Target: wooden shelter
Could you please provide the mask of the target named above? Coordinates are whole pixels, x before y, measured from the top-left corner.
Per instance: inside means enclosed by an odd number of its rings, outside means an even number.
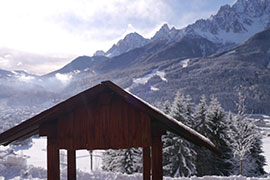
[[[161,137],[167,131],[173,132],[199,146],[204,146],[214,152],[218,153],[218,151],[212,143],[206,138],[171,117],[166,115],[137,97],[125,91],[110,81],[106,81],[74,96],[59,104],[39,114],[0,134],[0,145],[7,145],[15,141],[19,141],[35,135],[43,136],[47,136],[47,171],[49,180],[60,180],[59,159],[59,149],[67,149],[68,177],[69,180],[76,180],[76,150],[83,149],[91,150],[100,149],[121,149],[135,147],[143,147],[143,180],[150,180],[150,171],[152,168],[152,180],[162,180],[162,146]]]

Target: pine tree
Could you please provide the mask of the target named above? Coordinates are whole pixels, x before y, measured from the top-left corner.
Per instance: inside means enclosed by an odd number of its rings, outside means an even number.
[[[247,115],[244,114],[246,109],[245,104],[245,96],[239,91],[239,98],[237,104],[237,115],[232,118],[232,124],[228,133],[231,139],[227,142],[233,151],[234,154],[239,163],[239,170],[235,171],[242,175],[251,175],[246,173],[247,169],[249,174],[253,168],[256,172],[260,171],[263,175],[264,172],[263,167],[265,160],[261,155],[262,152],[261,147],[261,138],[259,133],[253,121],[249,119]],[[255,173],[251,176],[256,175]]]
[[[264,156],[261,154],[263,153],[262,148],[262,142],[261,137],[258,137],[252,147],[247,157],[244,161],[243,173],[245,176],[252,177],[258,177],[263,175],[266,174],[266,173],[263,167],[264,166],[266,161]]]
[[[225,117],[225,113],[218,100],[216,97],[212,97],[210,101],[210,104],[207,110],[206,115],[206,122],[208,122],[209,129],[209,133],[207,136],[216,146],[221,152],[222,155],[219,157],[213,154],[209,154],[208,164],[210,165],[207,174],[214,175],[229,176],[232,172],[233,167],[232,160],[232,153],[231,149],[227,144],[226,142],[228,141],[227,132],[229,129],[228,124]]]
[[[196,107],[194,115],[195,126],[194,126],[196,130],[203,135],[211,140],[217,147],[221,151],[222,155],[220,158],[210,152],[204,148],[199,147],[195,147],[197,154],[197,159],[196,163],[197,173],[198,176],[211,175],[224,175],[226,176],[231,174],[233,169],[232,156],[231,148],[226,143],[228,138],[227,135],[228,128],[228,124],[225,117],[225,113],[218,100],[214,97],[211,98],[209,107],[207,104],[206,97],[202,95],[200,102]],[[206,163],[209,166],[205,166]]]
[[[186,117],[185,115],[186,121],[186,125],[192,128],[196,127],[195,126],[194,117],[194,106],[195,106],[190,95],[186,95],[185,99],[186,105]]]
[[[207,122],[206,115],[208,106],[207,103],[206,97],[203,95],[201,98],[200,103],[195,107],[194,118],[194,129],[201,134],[205,136],[206,136],[209,134],[210,128],[208,125],[209,123]],[[208,151],[203,147],[198,147],[194,145],[193,147],[195,150],[197,155],[196,159],[196,163],[197,176],[203,176],[207,174],[208,170],[208,167],[204,165],[209,163],[207,161],[210,155],[209,151]]]
[[[206,97],[203,94],[200,101],[200,103],[195,107],[194,118],[194,129],[200,133],[201,134],[205,136],[207,136],[208,135],[210,130],[209,123],[207,122],[206,115],[208,106],[207,103]]]
[[[164,162],[163,160],[164,165],[163,167],[164,171],[164,175],[168,175],[173,177],[188,176],[194,175],[196,172],[196,168],[194,164],[195,160],[195,152],[192,148],[190,143],[176,135],[172,133],[168,132],[163,138],[164,142],[163,150],[164,158]],[[191,119],[187,118],[188,114],[192,115],[191,109],[188,110],[191,112],[187,112],[187,108],[191,105],[187,104],[190,100],[187,101],[185,97],[178,92],[170,109],[170,115],[176,119],[184,124],[189,125],[191,124]]]
[[[116,169],[118,165],[118,163],[121,163],[118,157],[117,158],[118,152],[118,150],[108,149],[110,150],[106,150],[103,154],[102,159],[102,169],[106,171],[116,171]]]
[[[106,150],[103,154],[102,160],[103,164],[102,169],[106,171],[119,172],[121,173],[132,174],[136,172],[142,172],[142,150],[139,148],[132,148],[128,149],[123,149],[115,150],[109,149],[111,150]]]

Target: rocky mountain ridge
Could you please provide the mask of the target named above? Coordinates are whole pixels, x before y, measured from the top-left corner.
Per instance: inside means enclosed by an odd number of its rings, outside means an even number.
[[[99,53],[102,51],[97,51],[99,55],[104,55],[109,57],[113,57],[129,51],[135,48],[141,47],[147,44],[161,39],[166,40],[168,44],[173,41],[178,41],[185,36],[200,36],[214,43],[218,44],[222,44],[226,47],[220,49],[222,50],[227,49],[240,43],[246,40],[250,37],[257,33],[262,31],[270,27],[270,1],[264,0],[237,0],[232,6],[228,5],[225,5],[220,8],[216,15],[212,15],[207,19],[202,19],[198,20],[194,23],[189,25],[182,29],[177,29],[173,27],[170,29],[167,24],[164,24],[156,34],[151,38],[147,39],[137,33],[133,33],[129,34],[123,39],[119,41],[115,44],[105,53]]]

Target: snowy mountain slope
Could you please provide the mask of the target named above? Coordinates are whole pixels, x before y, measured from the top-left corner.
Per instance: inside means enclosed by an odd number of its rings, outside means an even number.
[[[59,73],[61,74],[76,73],[74,74],[82,72],[87,71],[91,72],[92,69],[92,72],[95,68],[97,66],[110,58],[103,56],[95,56],[91,57],[87,56],[81,56],[76,58],[62,68],[60,69],[45,75],[42,77],[48,77],[55,76],[55,74]]]
[[[38,77],[38,76],[27,72],[22,70],[9,71],[1,69],[0,70],[0,79],[2,78],[6,78],[10,79],[15,78],[23,78],[21,79],[25,78],[25,80],[29,78],[30,79]]]
[[[1,69],[0,70],[0,78],[7,78],[14,75],[13,74],[11,71],[9,71]]]
[[[220,8],[217,14],[205,20],[199,20],[185,28],[186,34],[192,34],[194,33],[206,38],[214,42],[226,44],[227,43],[234,43],[238,44],[246,40],[253,35],[265,29],[270,27],[270,1],[264,0],[238,0],[232,6],[228,5],[225,5]]]
[[[136,33],[131,33],[125,36],[124,39],[118,41],[116,45],[115,43],[105,54],[105,56],[112,57],[117,56],[123,53],[128,52],[128,51],[136,48],[141,47],[145,45],[151,41],[148,39],[146,39],[137,33],[135,32]]]
[[[72,76],[73,81],[70,82],[66,88],[65,92],[70,92],[89,87],[89,81],[93,85],[105,80],[111,80],[134,93],[150,102],[160,101],[162,98],[169,99],[179,90],[186,94],[190,94],[194,99],[196,103],[202,94],[209,96],[214,95],[218,96],[222,104],[226,110],[234,109],[234,100],[236,96],[236,91],[241,85],[249,95],[248,100],[250,103],[248,108],[254,113],[270,113],[270,104],[268,103],[270,87],[270,67],[268,69],[270,56],[270,32],[267,30],[253,36],[253,37],[236,47],[221,53],[215,53],[220,47],[205,38],[183,36],[178,42],[172,42],[168,44],[165,40],[158,40],[154,43],[150,43],[142,47],[134,49],[115,57],[106,59],[94,67],[95,74],[91,74],[90,71],[81,72]],[[142,78],[154,70],[164,72],[168,82],[164,82],[159,76],[153,76],[145,83],[132,86],[134,79]],[[183,67],[183,61],[189,59],[187,64]],[[87,68],[82,65],[82,69]]]
[[[182,31],[180,30],[175,29],[175,27],[173,27],[170,29],[167,24],[164,24],[160,29],[160,30],[156,32],[154,36],[151,38],[151,42],[162,39],[165,40],[169,41],[167,42],[177,41],[182,34]]]
[[[158,40],[164,40],[168,43],[172,42],[176,42],[182,39],[184,36],[189,37],[202,37],[210,41],[215,44],[219,44],[219,51],[225,50],[242,42],[246,40],[255,34],[264,30],[270,27],[270,2],[267,0],[238,0],[231,6],[229,5],[225,5],[220,8],[216,15],[213,15],[207,19],[202,19],[198,20],[194,23],[189,25],[186,27],[181,29],[177,29],[173,27],[170,29],[167,24],[164,24],[156,34],[152,38],[148,39],[143,38],[142,36],[136,33],[131,33],[121,40],[109,50],[105,54],[106,56],[113,57],[129,51],[132,49],[141,47],[147,44],[152,43]],[[103,55],[102,51],[98,51],[97,55]]]
[[[208,57],[200,58],[176,58],[157,62],[149,61],[148,65],[143,68],[138,65],[126,69],[119,72],[112,73],[109,77],[104,74],[103,73],[102,78],[111,78],[125,88],[129,88],[132,87],[133,79],[141,78],[148,74],[151,74],[153,69],[166,73],[165,78],[169,81],[165,82],[159,77],[155,76],[151,77],[145,84],[141,84],[129,90],[150,102],[162,101],[162,98],[166,99],[170,99],[172,95],[179,91],[185,94],[190,94],[193,99],[197,102],[202,94],[209,96],[213,95],[217,96],[226,110],[234,110],[234,100],[237,96],[237,90],[241,87],[248,97],[248,110],[253,113],[269,113],[270,105],[268,101],[270,89],[270,69],[267,67],[270,62],[269,44],[270,40],[270,30],[265,31],[257,34],[241,45],[231,50]],[[183,60],[185,60],[189,59],[188,64],[183,67]],[[151,91],[151,87],[159,88],[159,91]],[[141,69],[142,75],[132,69]],[[124,75],[122,79],[120,74]]]

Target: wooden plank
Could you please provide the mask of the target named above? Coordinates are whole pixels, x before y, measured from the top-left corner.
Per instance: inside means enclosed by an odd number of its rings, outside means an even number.
[[[109,148],[108,140],[107,142],[108,134],[105,133],[108,133],[108,123],[106,122],[108,114],[108,108],[110,107],[106,107],[109,105],[103,105],[98,103],[97,105],[96,112],[94,113],[98,113],[96,115],[95,121],[96,119],[95,126],[96,131],[95,134],[96,137],[95,142],[96,142],[95,145],[96,148],[107,149]]]
[[[101,144],[100,144],[104,149],[108,149],[110,148],[111,142],[110,138],[111,138],[109,133],[110,129],[112,130],[110,126],[109,128],[109,121],[111,121],[110,112],[110,105],[104,104],[103,103],[100,107],[100,115],[99,113],[101,123],[101,127],[100,132],[101,130],[101,138],[100,136],[101,142],[100,140]]]
[[[74,130],[73,143],[74,149],[87,149],[88,147],[88,137],[87,139],[88,134],[87,131],[89,130],[87,124],[88,126],[88,113],[87,106],[82,106],[76,109],[75,108],[74,117],[74,125],[73,123]]]
[[[141,131],[142,145],[140,145],[144,147],[148,146],[151,146],[151,120],[149,116],[142,112],[140,112],[141,122],[142,124]]]
[[[60,169],[59,164],[60,166],[59,159],[59,150],[56,144],[53,139],[48,138],[47,141],[47,179],[50,180],[60,180]]]
[[[76,180],[76,151],[74,150],[67,150],[67,156],[68,172],[68,180]]]
[[[121,120],[122,126],[119,127],[121,127],[123,131],[122,138],[122,142],[123,146],[126,146],[129,142],[129,128],[128,130],[129,124],[129,119],[128,104],[122,101],[121,104],[121,111],[122,109],[121,116]]]
[[[137,133],[136,135],[137,129],[137,125],[136,120],[138,119],[137,116],[136,111],[135,113],[134,107],[133,109],[130,105],[126,107],[128,107],[128,116],[129,114],[127,121],[128,119],[128,130],[129,134],[128,137],[129,141],[129,145],[133,147],[137,144],[136,139],[137,138],[139,137],[136,137]]]
[[[75,113],[71,112],[66,114],[65,115],[60,117],[58,121],[57,132],[57,137],[59,144],[59,148],[62,149],[73,149],[73,139],[74,133],[73,135],[74,129],[74,114]]]
[[[96,142],[96,131],[98,131],[96,124],[97,112],[95,105],[96,107],[96,101],[91,102],[93,103],[88,104],[87,111],[87,119],[86,123],[87,129],[88,129],[86,133],[87,135],[87,142],[88,150],[92,150],[95,149],[97,143]]]
[[[150,176],[151,164],[150,151],[150,147],[143,147],[143,180],[150,180]]]
[[[162,160],[162,147],[161,136],[152,136],[152,180],[162,180],[163,178]]]
[[[113,97],[112,102],[110,105],[110,117],[108,127],[109,125],[109,134],[111,142],[110,144],[110,148],[115,149],[117,149],[122,147],[126,144],[123,141],[124,134],[124,130],[122,127],[122,120],[121,115],[122,111],[121,104],[121,99],[117,98],[118,97]]]

